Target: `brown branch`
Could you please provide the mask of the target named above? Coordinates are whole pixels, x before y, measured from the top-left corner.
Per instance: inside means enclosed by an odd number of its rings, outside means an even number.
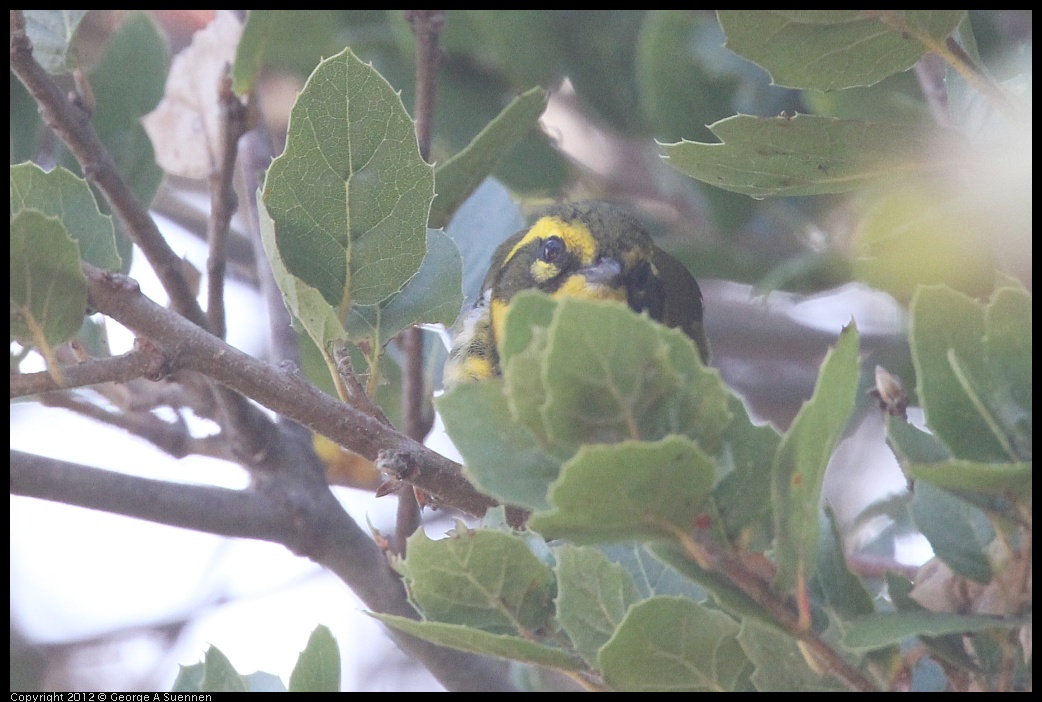
[[[147,411],[127,412],[112,412],[90,402],[83,401],[68,393],[57,392],[41,394],[40,399],[44,406],[66,409],[98,422],[121,429],[150,443],[160,450],[177,459],[192,455],[206,456],[235,462],[237,458],[231,454],[226,439],[221,434],[198,437],[193,437],[183,421],[173,423],[164,421]]]
[[[174,309],[200,327],[206,328],[207,321],[196,300],[194,292],[182,273],[182,260],[168,245],[145,207],[137,199],[83,112],[70,102],[54,80],[33,57],[31,44],[24,30],[24,18],[21,11],[11,10],[10,68],[32,95],[46,124],[62,139],[79,164],[83,174],[97,186],[134,241],[142,250],[170,298]]]
[[[208,233],[209,249],[207,263],[207,313],[212,329],[217,336],[224,338],[226,333],[226,325],[224,299],[224,287],[227,256],[227,245],[231,221],[237,206],[233,183],[239,138],[247,131],[247,108],[232,91],[230,76],[225,72],[219,88],[220,94],[215,96],[218,101],[220,117],[219,160],[209,179],[211,199],[211,215],[208,221]]]
[[[333,348],[332,353],[337,372],[347,392],[345,400],[363,412],[377,419],[387,426],[393,428],[392,424],[378,404],[367,393],[355,373],[346,341],[342,340],[333,341]]]
[[[416,82],[415,129],[421,158],[429,162],[432,137],[437,75],[440,59],[439,37],[445,22],[445,10],[405,10],[405,16],[417,40],[416,65]],[[424,381],[423,334],[419,327],[412,327],[399,334],[398,343],[404,354],[402,420],[404,433],[417,441],[422,441],[430,430],[433,419],[423,412],[428,397]],[[399,503],[395,537],[395,551],[402,555],[405,551],[405,540],[420,526],[421,510],[417,497],[412,490],[402,489],[399,493]]]
[[[410,455],[415,471],[405,480],[431,494],[440,504],[480,517],[496,502],[477,492],[463,477],[459,465],[388,427],[378,420],[327,395],[303,379],[297,372],[258,360],[230,346],[142,295],[133,279],[104,272],[85,264],[90,303],[98,310],[152,341],[166,356],[171,368],[197,371],[371,460],[375,460],[382,450]]]
[[[725,551],[707,538],[691,537],[686,532],[676,531],[675,535],[684,547],[689,556],[702,567],[720,574],[769,614],[775,623],[800,643],[805,656],[809,652],[815,659],[807,662],[842,681],[853,689],[866,692],[878,691],[878,687],[812,630],[803,624],[794,603],[775,591],[769,582],[734,555]]]
[[[95,360],[61,367],[64,383],[60,385],[56,382],[51,374],[45,371],[22,374],[12,374],[10,380],[10,399],[52,391],[95,385],[108,382],[126,382],[136,378],[147,377],[155,378],[165,374],[162,368],[163,358],[149,349],[143,350],[136,349],[120,356]]]
[[[288,527],[292,522],[282,513],[281,506],[259,493],[207,486],[178,484],[134,476],[12,450],[10,454],[10,493],[142,519],[156,523],[224,536],[258,539],[288,544],[295,540]]]

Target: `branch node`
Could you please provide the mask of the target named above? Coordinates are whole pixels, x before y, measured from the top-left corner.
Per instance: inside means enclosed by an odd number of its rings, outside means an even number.
[[[378,453],[375,463],[376,468],[386,475],[399,481],[408,481],[416,477],[421,471],[417,457],[409,451],[399,450],[381,449]]]
[[[173,371],[172,365],[160,348],[147,338],[135,337],[134,342],[134,349],[145,355],[149,362],[142,376],[148,380],[157,382],[169,379]]]
[[[118,291],[134,293],[140,292],[140,287],[138,281],[122,273],[105,271],[102,275],[102,281],[109,285],[113,289]]]

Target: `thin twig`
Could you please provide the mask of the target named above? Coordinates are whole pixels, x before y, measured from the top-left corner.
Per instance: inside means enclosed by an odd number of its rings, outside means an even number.
[[[706,569],[719,573],[769,614],[775,623],[797,640],[814,658],[816,665],[858,691],[878,691],[877,687],[803,622],[794,603],[776,592],[762,576],[744,564],[738,557],[721,549],[719,545],[707,539],[692,535],[671,525],[663,524],[678,540],[690,558]]]
[[[175,458],[180,459],[190,455],[206,456],[234,462],[237,458],[229,453],[227,440],[219,434],[200,437],[193,437],[183,420],[176,423],[165,422],[149,412],[112,412],[90,402],[81,401],[71,394],[60,392],[41,394],[41,403],[46,406],[66,409],[101,423],[118,428],[147,441],[160,450]]]
[[[16,398],[50,391],[95,385],[108,382],[123,382],[142,377],[154,377],[161,373],[162,358],[151,352],[136,349],[120,356],[84,362],[84,363],[62,366],[64,384],[58,385],[51,374],[45,371],[23,374],[13,374],[10,378],[10,398]]]
[[[359,380],[354,370],[349,351],[346,341],[338,340],[333,343],[333,359],[336,364],[337,372],[348,391],[347,401],[362,411],[379,420],[387,426],[393,428],[392,424],[378,404],[372,400]]]
[[[445,22],[445,10],[405,10],[405,16],[417,41],[416,62],[416,81],[415,128],[421,157],[429,162],[432,136],[437,74],[440,61],[439,37]],[[402,420],[404,433],[417,441],[422,441],[430,429],[433,417],[425,417],[424,408],[427,400],[423,369],[423,335],[419,327],[411,327],[400,334],[398,342],[404,356],[403,375],[403,397]],[[395,537],[395,552],[404,554],[405,539],[420,526],[421,514],[418,498],[411,489],[401,489],[399,493],[399,505]]]
[[[261,494],[208,486],[181,484],[143,478],[11,450],[11,493],[99,510],[207,533],[288,543],[293,540],[288,528],[289,523],[281,509]]]
[[[224,286],[227,257],[227,244],[231,220],[237,206],[233,183],[239,138],[247,131],[247,108],[232,91],[230,76],[226,73],[222,77],[217,98],[220,117],[219,161],[209,177],[211,199],[211,215],[208,221],[208,233],[209,249],[207,263],[207,312],[213,332],[223,339],[226,333]]]

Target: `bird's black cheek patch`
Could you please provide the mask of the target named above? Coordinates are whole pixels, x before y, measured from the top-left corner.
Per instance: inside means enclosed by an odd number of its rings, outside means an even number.
[[[647,312],[650,317],[658,321],[662,321],[665,308],[665,291],[664,284],[654,272],[649,263],[643,262],[634,269],[629,279],[627,300],[631,308],[638,312]]]

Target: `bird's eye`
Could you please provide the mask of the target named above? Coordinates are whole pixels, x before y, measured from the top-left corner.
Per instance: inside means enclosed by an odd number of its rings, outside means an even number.
[[[547,239],[543,244],[540,256],[540,259],[550,264],[560,257],[566,250],[566,245],[560,237],[552,236]]]

